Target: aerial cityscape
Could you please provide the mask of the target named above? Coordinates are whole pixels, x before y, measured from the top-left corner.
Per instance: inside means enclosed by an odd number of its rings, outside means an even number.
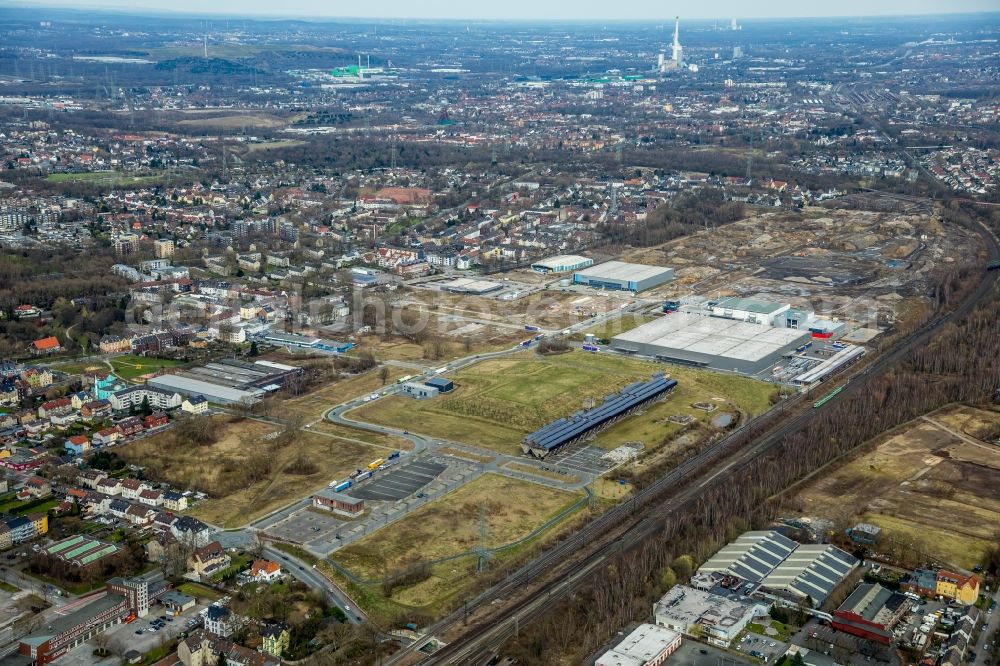
[[[16,666],[542,665],[651,666],[1000,666],[1000,14],[971,2],[860,14],[857,2],[781,15],[783,3],[705,19],[712,6],[628,7],[620,20],[590,18],[593,3],[523,12],[524,4],[464,9],[441,19],[440,8],[356,7],[339,15],[296,13],[301,7],[112,2],[99,9],[71,1],[0,4],[0,664]]]

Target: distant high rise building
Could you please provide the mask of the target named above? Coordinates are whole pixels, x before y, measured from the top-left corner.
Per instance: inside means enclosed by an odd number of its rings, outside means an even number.
[[[173,256],[175,248],[174,241],[169,239],[159,239],[154,242],[154,250],[156,258],[168,258]]]
[[[683,61],[683,55],[682,48],[679,41],[679,16],[675,18],[675,29],[672,50],[672,58],[675,67],[680,67]]]
[[[230,228],[233,239],[248,237],[250,232],[250,222],[243,220],[237,220],[232,223]]]
[[[736,45],[733,49],[732,59],[736,60],[742,58],[743,54],[742,47]]]
[[[738,26],[736,17],[731,18],[730,29],[734,31],[735,31],[740,29],[739,24]]]

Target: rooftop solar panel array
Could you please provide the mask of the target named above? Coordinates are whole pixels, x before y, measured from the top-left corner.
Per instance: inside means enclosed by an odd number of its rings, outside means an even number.
[[[840,549],[828,544],[801,545],[774,531],[757,531],[744,534],[710,558],[699,570],[707,573],[722,571],[747,581],[761,584],[771,589],[786,590],[803,597],[808,596],[821,603],[858,563],[852,556]]]
[[[556,420],[525,437],[525,443],[534,448],[548,451],[572,440],[618,416],[636,406],[673,388],[677,384],[676,380],[666,378],[662,375],[654,375],[649,381],[630,384],[619,392],[605,397],[601,405],[593,409],[578,412],[570,417]]]

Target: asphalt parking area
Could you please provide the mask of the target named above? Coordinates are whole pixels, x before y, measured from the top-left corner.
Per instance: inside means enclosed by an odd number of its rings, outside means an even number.
[[[555,452],[545,458],[546,466],[568,469],[594,475],[601,475],[614,467],[614,463],[600,458],[608,452],[597,447],[581,444],[573,444]]]
[[[276,537],[298,543],[304,543],[323,538],[331,538],[343,527],[344,522],[329,514],[320,510],[302,509],[292,514],[282,521],[267,528],[267,533]]]
[[[415,461],[405,466],[376,474],[371,480],[359,486],[346,491],[350,496],[361,499],[379,501],[397,501],[406,498],[430,483],[448,467],[445,465],[427,461]]]

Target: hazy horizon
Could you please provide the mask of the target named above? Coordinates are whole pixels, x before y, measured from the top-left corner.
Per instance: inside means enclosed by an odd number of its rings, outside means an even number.
[[[926,0],[883,0],[879,1],[845,0],[836,4],[837,12],[810,11],[803,4],[792,0],[776,0],[755,11],[739,0],[712,0],[697,4],[697,15],[687,14],[685,5],[677,2],[664,10],[664,3],[638,0],[626,6],[614,6],[615,15],[607,15],[609,3],[596,0],[580,0],[570,10],[561,2],[542,2],[526,0],[511,0],[499,5],[463,5],[457,10],[446,0],[427,0],[416,5],[400,0],[384,0],[376,6],[362,3],[337,3],[333,6],[320,0],[286,0],[282,5],[283,11],[276,13],[273,3],[260,0],[218,0],[209,7],[199,0],[144,0],[139,3],[128,0],[31,0],[15,3],[0,0],[0,7],[23,9],[63,9],[207,16],[205,15],[256,18],[318,19],[429,20],[604,20],[608,21],[659,20],[677,15],[692,20],[727,18],[749,19],[800,18],[861,18],[866,17],[940,15],[1000,11],[994,0],[954,0],[943,12],[940,4]]]

